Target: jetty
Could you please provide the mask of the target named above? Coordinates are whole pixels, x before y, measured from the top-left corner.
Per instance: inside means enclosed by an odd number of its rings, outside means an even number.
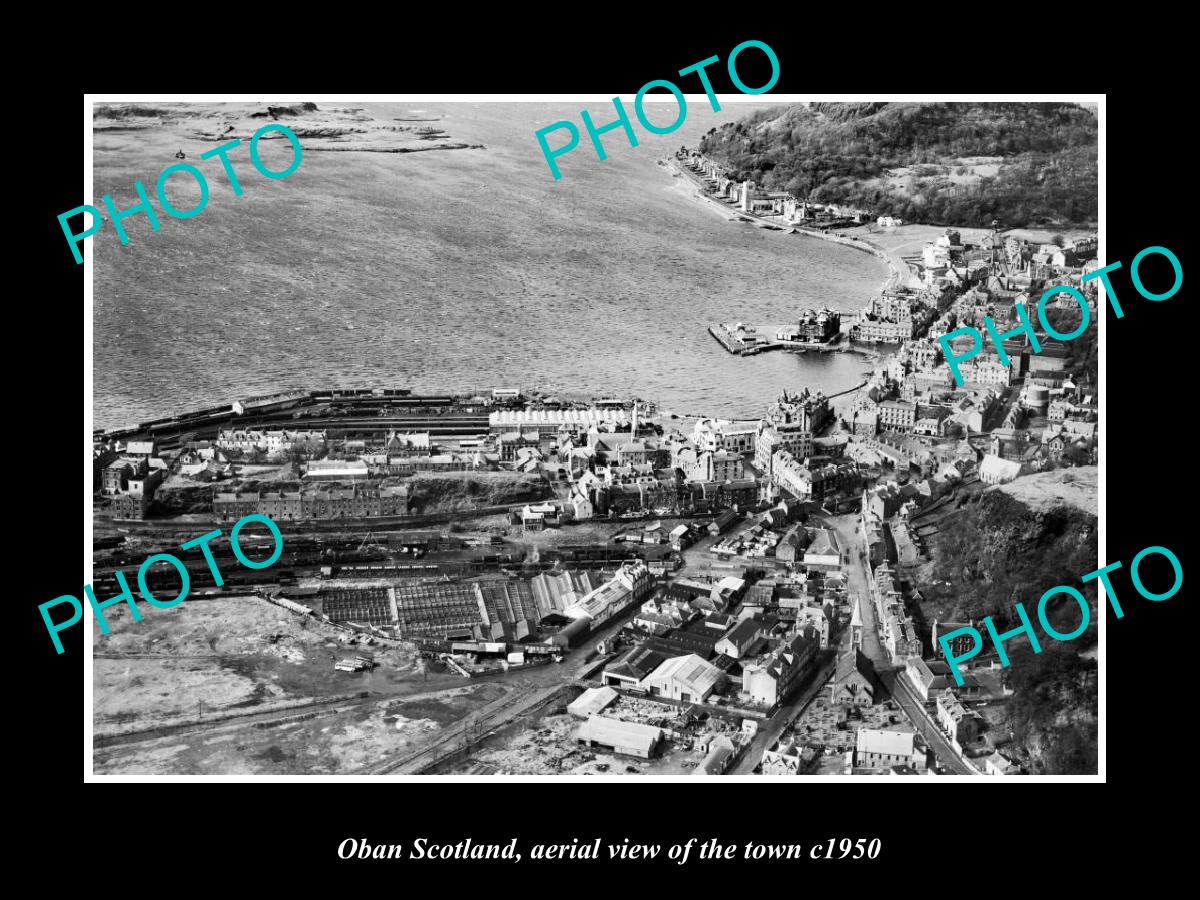
[[[826,353],[851,351],[855,349],[842,341],[840,334],[829,342],[796,341],[767,337],[773,329],[768,326],[753,326],[739,323],[723,323],[709,326],[708,331],[727,351],[734,355],[747,356],[776,350],[795,353]]]

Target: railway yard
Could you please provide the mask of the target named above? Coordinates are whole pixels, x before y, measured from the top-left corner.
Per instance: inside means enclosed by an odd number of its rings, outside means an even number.
[[[142,622],[134,622],[123,604],[105,611],[112,632],[105,637],[94,624],[93,719],[96,770],[107,773],[384,773],[437,767],[463,746],[571,692],[577,667],[595,648],[530,643],[523,649],[528,661],[519,672],[489,660],[468,674],[449,657],[450,640],[499,629],[540,621],[555,605],[532,587],[537,575],[567,571],[581,595],[640,554],[609,540],[628,523],[590,522],[566,532],[523,533],[509,518],[522,502],[488,505],[485,491],[480,504],[428,514],[279,523],[284,535],[284,554],[269,570],[253,571],[236,564],[226,533],[210,545],[224,585],[220,587],[202,555],[178,553],[193,586],[188,602],[170,611],[146,609]],[[283,394],[258,408],[237,403],[96,434],[99,443],[153,441],[156,454],[169,459],[227,429],[321,428],[332,442],[374,441],[389,433],[421,431],[456,449],[488,435],[488,412],[462,397],[413,397],[405,392],[325,392]],[[100,599],[118,594],[117,571],[130,578],[141,561],[221,524],[205,509],[133,520],[108,517],[98,501],[94,525],[92,588]],[[243,467],[243,477],[268,485],[289,475],[287,462]],[[156,593],[177,593],[179,576],[168,566],[146,571],[147,588]],[[200,492],[188,479],[171,472],[169,485]],[[356,657],[370,664],[338,668],[338,661]],[[242,543],[250,557],[257,555],[255,537]]]
[[[404,392],[291,392],[97,434],[91,586],[100,601],[119,596],[118,572],[160,598],[177,596],[180,576],[172,565],[142,566],[154,554],[172,553],[186,569],[192,590],[180,607],[143,607],[140,622],[120,603],[106,608],[107,636],[93,623],[92,692],[93,762],[98,774],[636,774],[677,777],[754,771],[768,748],[826,685],[854,603],[842,567],[851,554],[833,544],[832,515],[821,502],[762,496],[745,447],[737,454],[705,450],[636,401],[567,402],[525,398],[414,397]],[[283,536],[278,560],[257,570],[240,563],[228,539],[231,522],[251,512],[270,516]],[[795,734],[818,740],[840,759],[844,735],[827,731],[829,712],[817,701]],[[239,547],[251,560],[271,556],[275,542],[260,526],[242,531]],[[916,545],[935,530],[948,494],[913,520]],[[401,507],[366,503],[382,483],[408,499]],[[180,545],[214,529],[210,559]],[[158,493],[121,504],[150,480],[148,469],[160,470]],[[829,507],[858,502],[856,482]],[[785,399],[785,403],[822,404],[821,398]]]

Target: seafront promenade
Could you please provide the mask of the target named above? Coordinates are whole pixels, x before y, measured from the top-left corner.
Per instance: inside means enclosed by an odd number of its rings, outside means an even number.
[[[863,240],[841,236],[792,224],[781,217],[766,217],[740,210],[729,204],[716,200],[708,194],[699,178],[673,158],[667,158],[666,163],[670,170],[679,174],[693,190],[696,197],[722,213],[729,219],[769,229],[804,235],[854,248],[875,255],[889,266],[889,274],[882,286],[883,290],[893,289],[908,280],[908,267],[901,258]]]

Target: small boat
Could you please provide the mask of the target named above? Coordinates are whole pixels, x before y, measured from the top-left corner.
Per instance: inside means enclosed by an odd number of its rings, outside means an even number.
[[[186,159],[186,154],[180,148],[175,155],[175,159]]]

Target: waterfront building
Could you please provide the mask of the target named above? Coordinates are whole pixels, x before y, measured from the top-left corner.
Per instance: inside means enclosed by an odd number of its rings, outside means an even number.
[[[893,322],[862,318],[851,327],[850,338],[854,341],[868,343],[901,343],[912,338],[914,334],[914,327],[912,321],[900,322]]]
[[[834,339],[840,332],[840,313],[824,308],[820,310],[807,309],[801,312],[795,329],[780,331],[777,335],[778,340],[806,343],[826,343]]]
[[[756,421],[737,422],[723,419],[701,418],[693,428],[692,439],[698,451],[724,452],[742,454],[754,452],[758,426]]]
[[[309,397],[308,391],[292,390],[265,395],[249,397],[239,401],[234,401],[231,405],[233,412],[240,415],[250,412],[259,414],[272,411],[278,411],[293,408]]]
[[[628,411],[622,408],[600,408],[592,407],[584,409],[544,409],[498,410],[489,414],[489,431],[495,435],[516,431],[527,432],[536,429],[543,438],[552,438],[561,430],[577,434],[585,434],[592,428],[627,428],[631,422]]]

